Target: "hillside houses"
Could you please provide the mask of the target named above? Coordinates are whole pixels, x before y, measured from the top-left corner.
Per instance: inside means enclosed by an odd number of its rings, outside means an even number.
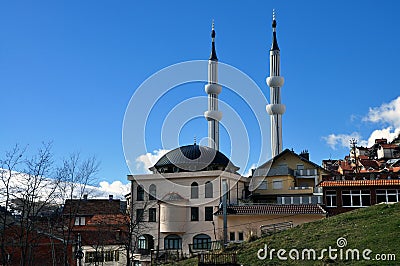
[[[324,160],[322,164],[325,169],[330,172],[330,175],[324,177],[322,182],[318,185],[323,189],[324,202],[324,206],[328,213],[332,215],[344,212],[358,208],[365,207],[383,202],[400,202],[400,145],[394,142],[388,143],[386,139],[377,139],[372,147],[352,147],[350,154],[341,160]]]

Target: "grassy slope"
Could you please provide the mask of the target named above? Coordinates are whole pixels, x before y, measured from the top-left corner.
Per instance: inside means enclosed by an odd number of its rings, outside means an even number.
[[[350,265],[400,265],[400,203],[390,205],[378,205],[353,211],[322,220],[301,225],[292,229],[252,242],[229,247],[228,252],[238,252],[239,262],[244,265]],[[320,261],[280,261],[276,259],[272,261],[268,259],[262,261],[257,258],[257,251],[262,248],[267,244],[269,250],[273,248],[278,249],[282,248],[288,251],[294,248],[301,250],[307,248],[319,251],[330,246],[337,248],[336,241],[339,237],[343,237],[347,239],[347,245],[344,249],[358,249],[361,251],[367,248],[374,252],[369,256],[373,259],[376,253],[396,254],[396,262],[393,261],[384,263],[375,261],[331,261],[327,257]],[[197,265],[197,259],[190,259],[174,265]]]

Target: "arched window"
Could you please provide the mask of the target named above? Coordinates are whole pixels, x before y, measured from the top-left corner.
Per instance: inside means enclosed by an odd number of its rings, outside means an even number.
[[[173,234],[171,234],[164,238],[164,249],[167,250],[177,250],[182,248],[182,240],[180,236]]]
[[[211,249],[211,237],[205,234],[199,234],[193,237],[193,249],[196,249],[207,250]]]
[[[191,199],[197,199],[198,197],[198,184],[197,182],[193,182],[191,185]]]
[[[147,255],[150,254],[151,249],[154,249],[154,237],[148,234],[144,234],[146,235],[141,235],[138,239],[138,249],[139,253],[143,255]]]
[[[144,201],[144,190],[143,186],[139,185],[137,187],[137,201]]]
[[[208,180],[205,184],[205,198],[213,198],[213,186],[211,182],[209,181]]]
[[[151,184],[149,188],[149,200],[156,200],[156,185],[152,184]]]

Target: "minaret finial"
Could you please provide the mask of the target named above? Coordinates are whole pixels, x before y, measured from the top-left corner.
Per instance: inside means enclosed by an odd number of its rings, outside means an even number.
[[[194,145],[196,145],[197,141],[197,139],[195,135],[194,137]]]
[[[212,21],[212,29],[211,33],[212,43],[212,49],[209,60],[218,61],[217,54],[216,56],[215,43],[215,29],[214,18]]]
[[[272,45],[271,50],[279,50],[279,47],[277,41],[276,32],[276,28],[277,24],[276,19],[275,9],[273,9],[272,24],[273,37],[272,41]]]

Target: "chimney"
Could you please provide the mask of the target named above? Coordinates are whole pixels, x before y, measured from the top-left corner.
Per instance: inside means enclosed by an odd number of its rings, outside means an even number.
[[[309,154],[308,150],[303,150],[300,154],[299,156],[309,161]]]
[[[109,195],[109,201],[113,201],[113,195]]]
[[[88,194],[84,194],[83,196],[83,200],[86,201],[88,200]]]

